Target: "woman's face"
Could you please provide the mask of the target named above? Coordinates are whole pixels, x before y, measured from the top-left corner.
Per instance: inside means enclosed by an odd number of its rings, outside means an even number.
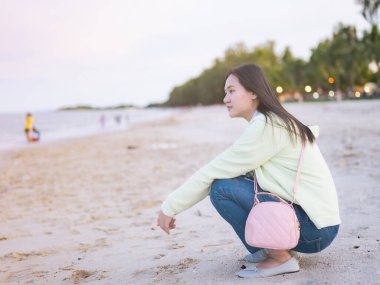
[[[251,92],[246,90],[240,83],[238,79],[235,75],[232,74],[227,77],[225,84],[225,96],[223,101],[227,108],[231,118],[236,117],[240,117],[244,118],[248,121],[250,121],[253,115],[257,108],[258,104],[257,96]]]

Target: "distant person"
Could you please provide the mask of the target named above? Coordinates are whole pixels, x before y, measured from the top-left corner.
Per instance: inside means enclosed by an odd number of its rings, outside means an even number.
[[[114,121],[118,124],[121,124],[121,117],[122,119],[121,115],[116,115],[114,119],[116,120]]]
[[[100,117],[100,124],[103,129],[105,127],[106,119],[105,115],[103,113]]]
[[[290,250],[303,253],[317,253],[328,247],[337,235],[341,221],[339,213],[338,200],[333,178],[317,144],[318,126],[309,127],[303,124],[283,107],[272,90],[261,68],[253,64],[246,64],[231,69],[227,74],[224,88],[225,94],[223,101],[231,118],[244,118],[248,123],[246,129],[234,144],[196,172],[164,201],[156,222],[167,234],[177,226],[175,216],[209,196],[212,204],[223,218],[230,224],[249,254],[244,257],[244,261],[252,264],[237,272],[238,277],[253,278],[263,277],[300,271],[298,260],[290,254]],[[294,201],[293,205],[300,225],[300,237],[295,248],[283,250],[255,247],[248,244],[245,238],[245,229],[246,221],[254,202],[254,180],[258,185],[258,191],[268,195],[261,195],[260,201],[278,201],[270,194],[276,194],[286,201]],[[302,163],[297,191],[293,193],[299,161],[302,157]],[[279,229],[274,223],[264,225],[272,230],[274,237]],[[209,236],[214,234],[209,231],[202,234]],[[254,176],[247,175],[254,170]],[[300,154],[304,149],[304,155]]]
[[[34,121],[33,117],[31,113],[27,113],[25,123],[25,131],[26,137],[28,142],[35,142],[40,140],[40,133],[34,126]]]

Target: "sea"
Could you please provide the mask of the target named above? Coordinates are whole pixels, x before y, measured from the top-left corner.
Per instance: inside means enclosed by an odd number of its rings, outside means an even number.
[[[133,125],[163,119],[172,116],[180,110],[168,108],[135,108],[137,109],[107,110],[81,110],[32,112],[34,119],[34,125],[40,133],[40,141],[35,143],[28,143],[24,131],[26,113],[0,113],[0,150],[8,150],[18,148],[26,147],[37,144],[43,144],[60,141],[68,139],[108,133],[124,131]]]

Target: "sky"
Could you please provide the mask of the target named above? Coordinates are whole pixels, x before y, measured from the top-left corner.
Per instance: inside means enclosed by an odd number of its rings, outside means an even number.
[[[276,52],[281,53],[288,45],[295,56],[308,59],[312,49],[322,40],[331,36],[338,23],[355,25],[360,32],[369,27],[360,14],[361,7],[352,0],[229,0],[133,0],[0,0],[0,112],[17,112],[51,110],[66,106],[87,105],[101,107],[125,104],[144,106],[150,103],[166,101],[173,88],[200,74],[205,69],[211,67],[216,58],[222,58],[226,49],[240,42],[251,48],[271,40],[276,41]]]

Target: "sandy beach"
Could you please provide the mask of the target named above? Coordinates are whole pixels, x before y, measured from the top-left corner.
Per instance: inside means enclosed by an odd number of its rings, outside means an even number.
[[[0,153],[0,284],[261,284],[283,283],[288,284],[380,284],[380,206],[380,100],[352,102],[306,103],[285,104],[287,109],[306,124],[320,125],[319,146],[332,172],[338,191],[342,223],[338,237],[329,248],[318,254],[299,254],[301,272],[256,280],[238,278],[235,274],[243,263],[240,259],[247,253],[231,228],[218,214],[207,199],[177,216],[177,228],[168,236],[156,226],[156,216],[162,201],[195,171],[231,144],[244,130],[246,123],[241,119],[230,119],[223,106],[189,108],[169,118],[141,124],[122,132],[77,139]]]

